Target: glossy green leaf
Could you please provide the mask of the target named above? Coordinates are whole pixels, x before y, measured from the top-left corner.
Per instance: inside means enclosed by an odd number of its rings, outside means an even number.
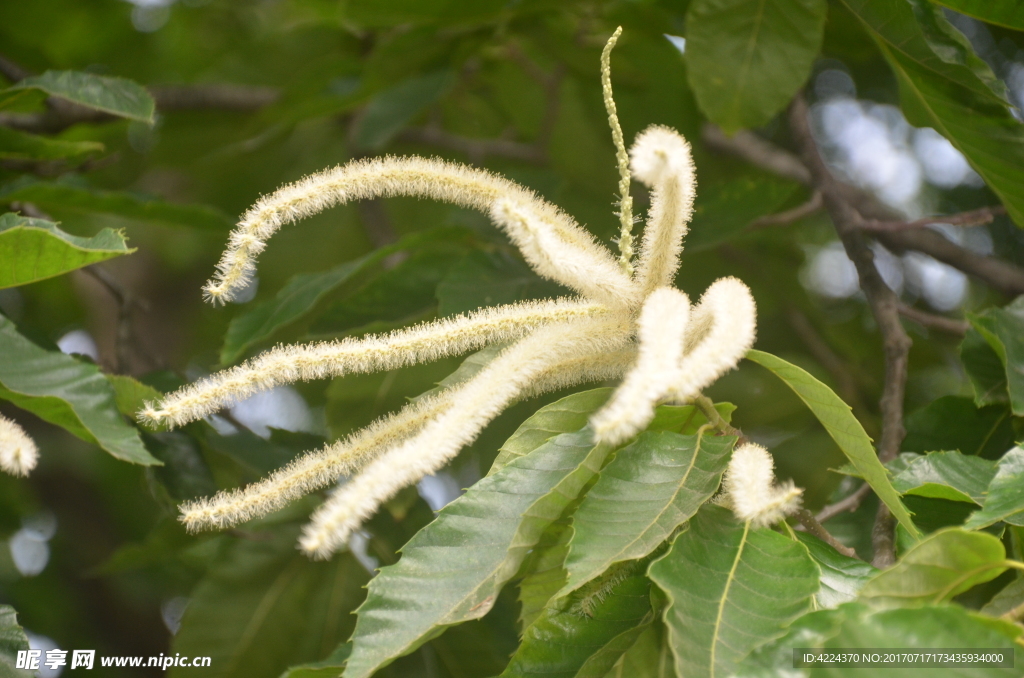
[[[786,626],[808,609],[819,586],[819,570],[803,545],[769,529],[751,529],[749,524],[738,523],[728,509],[708,504],[690,522],[690,528],[675,539],[670,551],[650,566],[649,575],[670,600],[664,614],[679,675],[694,678],[729,675],[739,662],[756,647],[783,634]]]
[[[981,509],[972,514],[965,525],[966,529],[980,529],[1001,520],[1017,525],[1024,525],[1024,448],[1018,446],[1007,452],[998,462],[994,476],[987,488]]]
[[[907,435],[902,444],[903,451],[922,453],[944,450],[958,450],[966,455],[999,456],[1013,446],[1014,436],[1009,408],[1003,405],[976,406],[972,398],[964,396],[943,396],[909,415],[906,420]],[[1002,373],[1002,368],[996,359],[998,369]]]
[[[520,645],[502,676],[506,678],[519,678],[542,675],[551,678],[602,678],[622,655],[650,625],[654,618],[650,596],[650,581],[639,564],[631,563],[626,571],[603,578],[564,600],[556,607],[548,607],[525,631]]]
[[[228,327],[220,357],[222,364],[231,364],[251,347],[271,340],[284,329],[309,320],[313,314],[322,309],[323,303],[333,295],[360,279],[394,254],[415,249],[436,241],[464,239],[464,230],[441,228],[412,234],[391,245],[385,246],[363,256],[323,272],[299,274],[290,279],[274,298],[256,305],[234,318]]]
[[[0,214],[0,289],[25,284],[52,277],[118,256],[131,253],[136,250],[127,247],[123,234],[107,227],[91,238],[82,238],[65,233],[53,222],[25,217],[12,213]]]
[[[1005,551],[999,539],[987,533],[969,531],[953,527],[930,534],[903,555],[894,566],[880,572],[861,589],[860,599],[876,607],[915,607],[942,603],[978,584],[994,579],[1007,568],[1001,565],[1005,558]]]
[[[902,109],[911,124],[935,129],[959,151],[1000,198],[1017,224],[1024,225],[1024,127],[1010,112],[1004,86],[974,51],[967,39],[948,23],[939,8],[924,0],[843,0],[844,4],[859,16],[895,73],[899,84]]]
[[[1001,2],[997,0],[933,0],[938,4],[942,5],[958,12],[986,22],[999,25],[1019,31],[1024,31],[1024,6],[1016,2]]]
[[[568,295],[569,291],[565,288],[541,278],[520,260],[513,257],[505,251],[487,252],[477,250],[471,252],[451,268],[437,287],[438,315],[443,316],[472,311],[485,306],[492,306],[530,299],[551,298]]]
[[[794,94],[806,81],[821,47],[828,4],[823,0],[693,0],[689,5],[686,18],[686,55],[688,80],[706,117],[730,134],[740,129],[762,126],[786,106]]]
[[[200,205],[177,204],[155,198],[122,191],[111,191],[92,188],[73,177],[52,181],[46,181],[24,177],[0,188],[0,203],[29,202],[45,210],[61,213],[65,211],[106,214],[143,221],[148,221],[227,233],[234,221],[222,212],[214,208]]]
[[[1024,578],[1017,577],[995,595],[981,610],[982,613],[995,617],[1006,615],[1018,619],[1020,614],[1024,609]]]
[[[988,309],[980,314],[972,314],[968,316],[972,326],[999,357],[1005,371],[1005,381],[1013,414],[1024,417],[1024,300],[1013,303],[1004,309],[994,308]]]
[[[161,464],[144,447],[137,431],[123,420],[118,411],[114,389],[94,364],[83,362],[63,353],[46,351],[19,334],[12,322],[0,315],[0,353],[4,358],[0,363],[0,398],[5,399],[47,421],[60,426],[85,441],[98,445],[113,456],[123,460],[144,465]]]
[[[360,148],[375,150],[385,145],[392,137],[403,129],[413,118],[438,99],[455,83],[456,78],[451,71],[443,70],[407,79],[390,88],[379,93],[369,102],[364,111],[354,134],[354,140]]]
[[[358,612],[353,651],[346,670],[347,678],[363,678],[416,648],[449,626],[484,616],[489,611],[503,585],[514,576],[530,550],[586,484],[594,478],[611,449],[603,445],[594,445],[589,428],[555,436],[530,452],[517,457],[475,485],[439,512],[437,519],[414,536],[404,548],[398,564],[383,568],[370,584],[367,600]],[[595,402],[593,393],[583,392],[554,403],[554,410],[574,412]],[[566,407],[566,400],[580,405]]]
[[[92,153],[102,152],[104,147],[103,143],[88,141],[69,141],[39,136],[0,126],[0,159],[28,161],[47,161],[69,159],[77,159]]]
[[[130,80],[75,71],[46,71],[43,75],[25,78],[5,92],[16,92],[20,90],[33,89],[39,90],[51,96],[56,96],[80,105],[121,117],[152,123],[155,107],[153,99],[143,87]]]
[[[864,561],[838,553],[834,548],[817,538],[804,532],[797,532],[797,537],[807,548],[812,558],[818,566],[821,572],[820,579],[821,588],[815,596],[816,607],[826,609],[833,608],[856,599],[859,592],[866,582],[879,571]]]
[[[0,678],[28,678],[33,675],[30,671],[15,668],[18,651],[29,650],[29,642],[24,630],[17,622],[17,615],[14,609],[8,605],[0,605]]]
[[[897,519],[912,536],[919,537],[920,533],[891,483],[887,471],[878,459],[870,439],[845,402],[828,387],[801,368],[773,355],[755,350],[749,350],[746,357],[768,369],[785,382],[800,398],[814,414],[857,470]]]
[[[287,524],[274,529],[264,529],[245,538],[227,541],[204,577],[193,591],[179,630],[173,639],[172,650],[188,656],[211,656],[211,666],[203,672],[221,678],[261,675],[278,675],[291,665],[326,657],[352,630],[351,612],[363,598],[362,586],[369,580],[369,574],[350,553],[339,554],[329,562],[311,561],[294,549],[299,525]],[[192,668],[172,668],[168,676],[190,676]]]
[[[893,485],[900,494],[911,494],[926,497],[976,503],[980,505],[985,501],[984,495],[996,472],[996,462],[974,456],[965,455],[955,451],[932,453],[915,458],[906,468],[896,474],[893,479]]]
[[[696,512],[717,491],[736,438],[717,436],[711,431],[703,431],[693,435],[682,435],[669,431],[648,431],[641,434],[633,443],[617,452],[615,457],[601,473],[595,485],[588,492],[572,520],[573,533],[566,565],[569,576],[563,595],[597,577],[615,563],[643,558],[652,552]]]

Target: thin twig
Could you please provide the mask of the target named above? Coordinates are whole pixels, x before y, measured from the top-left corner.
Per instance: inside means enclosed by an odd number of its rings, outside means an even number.
[[[859,226],[863,220],[860,214],[847,202],[836,181],[820,156],[809,125],[807,104],[801,93],[794,100],[790,108],[790,129],[801,151],[802,156],[816,186],[821,192],[837,233],[849,257],[857,269],[860,284],[881,333],[885,355],[885,378],[880,406],[882,417],[882,428],[878,449],[879,460],[884,463],[896,457],[905,434],[903,413],[909,354],[911,340],[902,326],[899,314],[900,300],[893,290],[887,286],[874,263],[874,255],[864,238]],[[889,521],[880,509],[873,534],[876,561],[887,564],[892,557],[893,541],[891,529],[887,537],[884,533]]]
[[[738,439],[737,445],[742,444],[748,440],[741,431],[725,421],[715,407],[713,401],[703,394],[699,394],[692,399],[692,402],[695,406],[707,419],[709,423],[721,433],[732,436],[736,436]]]
[[[821,193],[816,190],[806,202],[791,209],[757,218],[749,224],[748,228],[752,230],[761,228],[787,225],[818,212],[824,205]]]
[[[148,311],[150,306],[143,300],[138,299],[105,269],[98,265],[93,265],[81,269],[84,274],[88,275],[100,283],[114,299],[118,307],[118,320],[114,339],[115,373],[121,374],[128,373],[131,367],[132,349],[138,345],[133,328],[133,314],[136,309]],[[137,353],[152,365],[158,364],[140,345]]]
[[[749,131],[741,131],[729,138],[717,125],[706,123],[702,130],[702,138],[707,145],[714,149],[737,156],[756,166],[760,167],[780,176],[789,178],[806,185],[811,185],[811,174],[799,158],[767,141]]]
[[[860,505],[866,496],[872,492],[870,484],[864,483],[860,488],[843,499],[839,501],[822,508],[815,517],[819,523],[823,523],[842,513],[855,511]]]
[[[904,304],[899,307],[900,314],[909,319],[914,321],[927,328],[961,337],[965,335],[970,326],[968,322],[953,319],[929,313]]]
[[[810,511],[805,508],[799,508],[795,514],[797,519],[807,530],[807,531],[833,547],[838,552],[848,557],[860,559],[855,550],[843,544],[827,531]]]
[[[866,230],[879,232],[913,230],[923,228],[933,224],[946,224],[955,226],[970,227],[991,223],[997,216],[1006,214],[1006,208],[1001,205],[996,205],[945,216],[932,216],[910,221],[863,220],[859,226]]]

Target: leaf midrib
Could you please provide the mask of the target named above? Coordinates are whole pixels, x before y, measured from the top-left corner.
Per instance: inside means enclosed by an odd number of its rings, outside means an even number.
[[[744,522],[744,529],[735,558],[729,571],[725,585],[719,604],[711,640],[709,669],[711,678],[714,678],[716,665],[716,654],[724,612],[724,608],[728,597],[729,590],[735,578],[735,574],[743,552],[746,543],[750,528],[750,521]]]

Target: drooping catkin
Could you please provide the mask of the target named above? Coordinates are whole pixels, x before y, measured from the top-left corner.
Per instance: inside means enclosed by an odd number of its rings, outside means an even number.
[[[780,484],[775,483],[773,459],[765,448],[753,443],[747,443],[735,448],[723,481],[724,494],[722,503],[730,506],[737,518],[744,522],[749,521],[754,528],[773,526],[799,508],[802,489],[796,488],[791,480]]]
[[[488,344],[516,339],[547,323],[608,313],[603,307],[574,299],[560,299],[488,308],[463,316],[442,319],[390,333],[309,345],[292,345],[275,348],[240,365],[218,373],[183,388],[154,404],[149,403],[138,415],[141,420],[151,423],[178,426],[200,419],[254,394],[287,383],[388,370],[459,354],[481,348]]]

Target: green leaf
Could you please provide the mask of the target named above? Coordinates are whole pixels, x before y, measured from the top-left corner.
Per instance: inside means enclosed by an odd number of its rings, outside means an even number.
[[[1019,612],[1024,604],[1024,578],[1016,578],[996,594],[980,611],[985,614],[995,617],[1007,615],[1015,619],[1019,617]]]
[[[106,228],[92,238],[82,238],[68,234],[58,228],[55,223],[40,219],[27,218],[13,213],[0,214],[0,289],[26,284],[52,277],[118,256],[134,252],[134,248],[128,248],[122,233]]]
[[[629,563],[626,571],[606,577],[565,600],[558,607],[548,607],[525,631],[522,642],[502,676],[508,678],[542,675],[552,678],[602,678],[622,655],[650,625],[654,618],[650,597],[650,581],[637,563]]]
[[[964,526],[967,529],[980,529],[1001,520],[1017,525],[1024,525],[1024,448],[1018,446],[1008,452],[998,461],[995,473],[987,489],[981,509],[972,514]]]
[[[607,675],[607,678],[676,678],[675,669],[672,653],[667,641],[667,634],[660,622],[646,628],[633,645],[626,651]]]
[[[1013,414],[1017,416],[1024,416],[1024,300],[1012,303],[1004,309],[995,308],[989,309],[980,314],[969,314],[968,318],[972,326],[999,357],[1005,372],[1005,381]]]
[[[1002,2],[990,0],[933,0],[938,4],[942,5],[958,12],[986,22],[999,25],[1019,31],[1024,31],[1024,5],[1014,2]]]
[[[963,396],[945,396],[932,402],[908,416],[906,421],[907,435],[902,444],[903,451],[923,453],[944,450],[958,450],[966,455],[999,456],[1013,446],[1014,437],[1009,408],[1002,405],[976,407],[972,398]],[[998,369],[1003,371],[996,358]]]
[[[294,523],[277,528],[260,531],[249,538],[233,539],[227,542],[193,592],[178,632],[174,637],[172,650],[187,656],[211,656],[211,665],[203,673],[218,678],[277,675],[291,665],[326,657],[352,631],[351,612],[363,597],[362,587],[370,576],[350,553],[339,554],[331,562],[314,562],[296,551],[294,545],[299,529]],[[189,668],[171,668],[170,677],[192,675]]]
[[[914,459],[906,468],[895,475],[893,485],[900,494],[911,494],[926,497],[983,504],[985,492],[996,473],[996,462],[974,456],[965,455],[955,451],[935,452]]]
[[[144,447],[137,431],[125,422],[118,411],[114,389],[94,364],[79,361],[63,353],[46,351],[19,334],[10,320],[0,315],[0,369],[0,398],[7,400],[45,420],[62,427],[79,438],[99,446],[113,456],[123,460],[144,465],[161,464]]]
[[[345,5],[345,16],[358,24],[367,27],[383,27],[414,23],[438,23],[444,25],[493,20],[502,14],[502,10],[509,6],[508,0],[480,0],[469,3],[458,0],[353,0]]]
[[[18,651],[29,650],[29,641],[22,627],[17,624],[17,615],[13,607],[6,605],[0,605],[0,678],[28,678],[33,675],[30,671],[15,668]]]
[[[102,152],[105,148],[102,143],[90,141],[69,141],[39,136],[0,126],[0,159],[4,159],[28,161],[47,161],[67,159],[76,159],[92,153]]]
[[[367,105],[354,133],[354,141],[358,147],[370,150],[380,149],[408,124],[413,118],[442,96],[456,81],[455,75],[449,70],[444,70],[410,78],[377,94]]]
[[[807,548],[812,558],[818,566],[821,573],[820,580],[821,588],[815,596],[816,607],[828,609],[856,599],[859,592],[866,582],[879,571],[875,567],[861,560],[840,554],[834,548],[817,538],[804,532],[797,532],[797,537]]]
[[[86,107],[122,117],[149,123],[153,122],[155,106],[153,99],[143,87],[132,81],[122,78],[97,75],[75,71],[46,71],[43,75],[25,78],[0,94],[11,93],[29,89],[39,90],[51,96],[56,96]]]
[[[163,394],[152,387],[142,383],[132,377],[124,375],[108,375],[106,377],[114,389],[117,408],[123,415],[133,418],[144,407],[146,402],[156,402],[162,398]]]
[[[823,0],[692,0],[686,18],[686,57],[689,82],[700,106],[709,119],[731,134],[740,129],[762,126],[786,106],[794,94],[806,81],[821,47],[828,4]]]
[[[361,257],[320,273],[305,273],[294,276],[272,299],[255,306],[232,319],[226,334],[220,357],[222,365],[233,363],[247,350],[253,346],[270,340],[286,328],[309,320],[313,314],[322,309],[323,303],[337,292],[342,291],[394,254],[423,247],[434,242],[458,241],[465,237],[462,229],[438,228],[405,236],[397,243],[380,248]]]
[[[998,354],[977,330],[969,328],[959,348],[960,357],[971,383],[974,394],[974,402],[979,407],[1000,404],[1008,404],[1008,395],[1006,371]]]
[[[974,51],[967,39],[946,20],[940,9],[924,0],[843,0],[844,4],[859,16],[895,73],[899,85],[902,108],[909,122],[917,127],[933,127],[959,151],[999,197],[1016,223],[1024,226],[1024,127],[1011,114],[1003,85]]]
[[[541,615],[548,603],[565,584],[567,577],[564,565],[569,551],[569,540],[572,535],[569,519],[565,514],[544,532],[530,556],[523,564],[523,569],[526,573],[519,585],[520,614],[519,619],[521,629],[525,630]],[[573,504],[566,509],[566,514],[572,513]]]
[[[804,546],[768,529],[751,529],[749,523],[739,524],[728,509],[708,504],[690,522],[690,528],[676,538],[669,552],[650,566],[650,576],[668,597],[669,603],[664,613],[679,675],[694,678],[729,675],[740,661],[756,647],[783,634],[785,627],[810,607],[812,597],[819,589],[819,570]]]
[[[541,278],[522,262],[504,251],[488,252],[476,250],[471,252],[449,270],[436,289],[439,317],[476,310],[481,307],[512,303],[523,300],[549,298],[567,295],[568,291],[563,287]]]
[[[999,539],[987,533],[969,531],[954,527],[930,534],[905,553],[893,567],[880,572],[863,587],[859,599],[876,607],[917,607],[942,603],[980,583],[992,580],[1004,571],[1005,550]]]
[[[547,529],[599,470],[611,449],[594,443],[589,428],[551,438],[530,452],[509,461],[503,468],[484,478],[440,512],[435,520],[409,540],[398,563],[381,569],[380,574],[370,582],[367,600],[358,612],[353,651],[346,670],[346,678],[364,678],[425,642],[447,627],[486,615],[504,584],[516,574],[522,562]],[[554,403],[555,410],[578,411],[595,400],[593,393],[583,392]],[[565,407],[566,400],[580,405]]]
[[[233,220],[221,211],[208,206],[179,204],[123,191],[111,191],[91,188],[73,176],[54,181],[44,181],[25,176],[0,188],[0,203],[29,202],[45,210],[61,212],[66,211],[107,214],[131,219],[183,226],[225,233],[233,226]]]
[[[337,678],[343,673],[345,663],[351,653],[352,645],[351,641],[340,644],[325,660],[292,666],[282,674],[280,678]]]
[[[876,610],[859,603],[848,603],[835,610],[812,612],[795,621],[785,636],[755,652],[735,673],[734,678],[776,678],[780,676],[805,676],[808,669],[794,669],[794,648],[812,648],[829,652],[857,651],[868,648],[996,648],[1013,653],[1015,666],[1024,658],[1024,652],[1014,643],[1020,632],[1019,627],[989,619],[955,605],[910,609]],[[867,675],[873,678],[899,678],[907,675],[907,666],[882,666],[867,668],[831,666],[810,669],[811,677],[856,678]],[[1011,674],[1006,668],[978,667],[941,668],[935,675],[963,678],[994,678]]]
[[[669,431],[643,433],[630,445],[618,451],[613,460],[602,471],[594,487],[590,489],[572,520],[573,533],[566,565],[569,575],[562,596],[597,577],[615,563],[643,558],[652,552],[674,532],[675,528],[690,519],[717,490],[736,439],[703,431],[693,435],[682,435]]]
[[[776,356],[756,350],[749,350],[746,358],[768,369],[781,379],[795,392],[814,414],[857,470],[912,537],[919,538],[920,533],[891,483],[886,470],[878,459],[870,439],[851,411],[849,406],[827,386],[802,369]]]
[[[711,248],[744,233],[756,218],[779,211],[802,188],[797,182],[781,178],[766,172],[749,172],[739,177],[717,183],[702,186],[695,200],[693,219],[686,240],[686,252],[695,252]]]

